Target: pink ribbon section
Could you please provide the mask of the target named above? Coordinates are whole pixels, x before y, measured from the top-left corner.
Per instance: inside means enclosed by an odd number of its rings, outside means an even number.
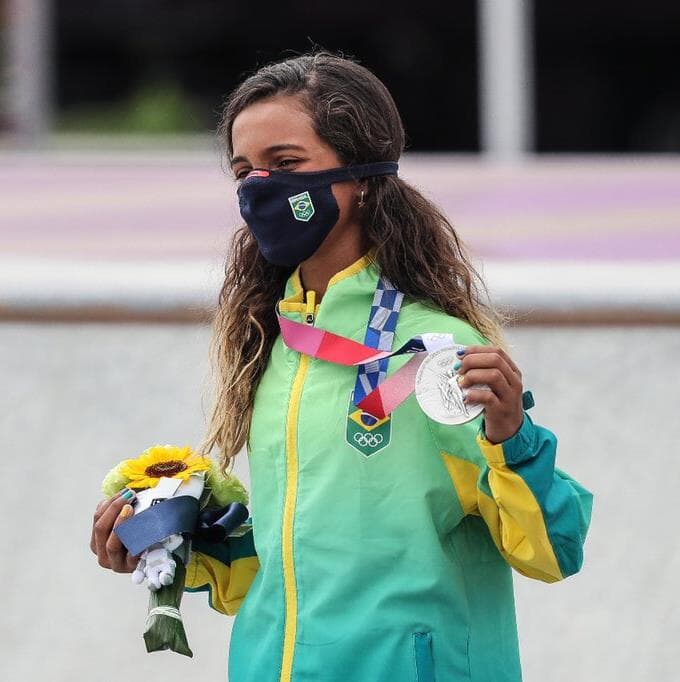
[[[411,394],[414,390],[416,374],[426,354],[418,353],[413,357],[395,373],[386,379],[375,389],[368,394],[357,405],[361,410],[379,419],[383,418],[389,414]]]
[[[395,355],[394,352],[380,351],[347,338],[322,329],[290,320],[282,316],[278,317],[282,337],[286,346],[300,353],[329,362],[345,366],[356,366]],[[416,373],[426,354],[418,352],[414,357],[367,395],[356,406],[379,420],[389,414],[414,391]]]
[[[286,346],[301,353],[329,362],[346,366],[356,366],[391,356],[392,352],[380,351],[347,338],[322,329],[290,320],[279,315],[278,320],[283,340]]]

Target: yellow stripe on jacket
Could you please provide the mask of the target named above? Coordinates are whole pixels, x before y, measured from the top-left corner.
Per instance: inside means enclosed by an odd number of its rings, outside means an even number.
[[[489,483],[495,496],[489,496],[476,487],[482,471],[478,465],[442,451],[442,457],[452,480],[464,512],[480,516],[484,519],[496,547],[507,562],[521,574],[547,582],[554,582],[563,578],[548,538],[540,508],[530,491],[519,476],[508,471],[492,472]]]
[[[210,607],[224,614],[232,616],[236,614],[259,568],[259,562],[257,557],[246,557],[234,560],[231,565],[227,565],[215,558],[200,552],[194,552],[187,568],[185,589],[190,592],[208,591]]]
[[[589,522],[592,495],[567,475],[554,467],[556,439],[549,430],[534,425],[527,414],[517,434],[502,444],[493,444],[485,438],[482,424],[475,438],[478,449],[478,457],[470,457],[470,448],[463,448],[458,456],[442,448],[440,452],[455,489],[464,513],[482,517],[499,552],[510,565],[523,575],[546,582],[556,582],[578,571],[582,562],[582,546]],[[466,425],[469,434],[470,425]]]

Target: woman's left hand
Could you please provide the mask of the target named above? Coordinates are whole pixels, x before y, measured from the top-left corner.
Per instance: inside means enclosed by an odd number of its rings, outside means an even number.
[[[521,427],[524,417],[522,401],[523,386],[521,372],[505,351],[497,347],[480,345],[466,346],[464,355],[458,355],[460,366],[456,368],[459,375],[458,384],[464,390],[466,404],[480,403],[484,405],[484,429],[487,439],[493,443],[499,443],[513,436]],[[474,384],[486,384],[491,389],[470,389]]]

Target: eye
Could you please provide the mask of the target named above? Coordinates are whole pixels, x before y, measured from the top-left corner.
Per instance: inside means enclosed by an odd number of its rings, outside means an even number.
[[[249,168],[242,168],[235,172],[235,179],[239,181],[243,180],[248,174],[249,173],[251,169]]]
[[[285,170],[292,170],[299,161],[298,159],[288,158],[284,158],[277,162],[276,165],[277,168]]]

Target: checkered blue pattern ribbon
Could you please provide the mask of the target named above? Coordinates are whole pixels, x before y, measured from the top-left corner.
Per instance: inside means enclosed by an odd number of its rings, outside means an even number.
[[[375,291],[364,342],[364,345],[383,351],[390,351],[393,345],[396,326],[404,295],[400,292],[384,277],[380,277]],[[353,402],[357,404],[368,394],[376,388],[386,377],[387,368],[389,357],[358,366]]]

